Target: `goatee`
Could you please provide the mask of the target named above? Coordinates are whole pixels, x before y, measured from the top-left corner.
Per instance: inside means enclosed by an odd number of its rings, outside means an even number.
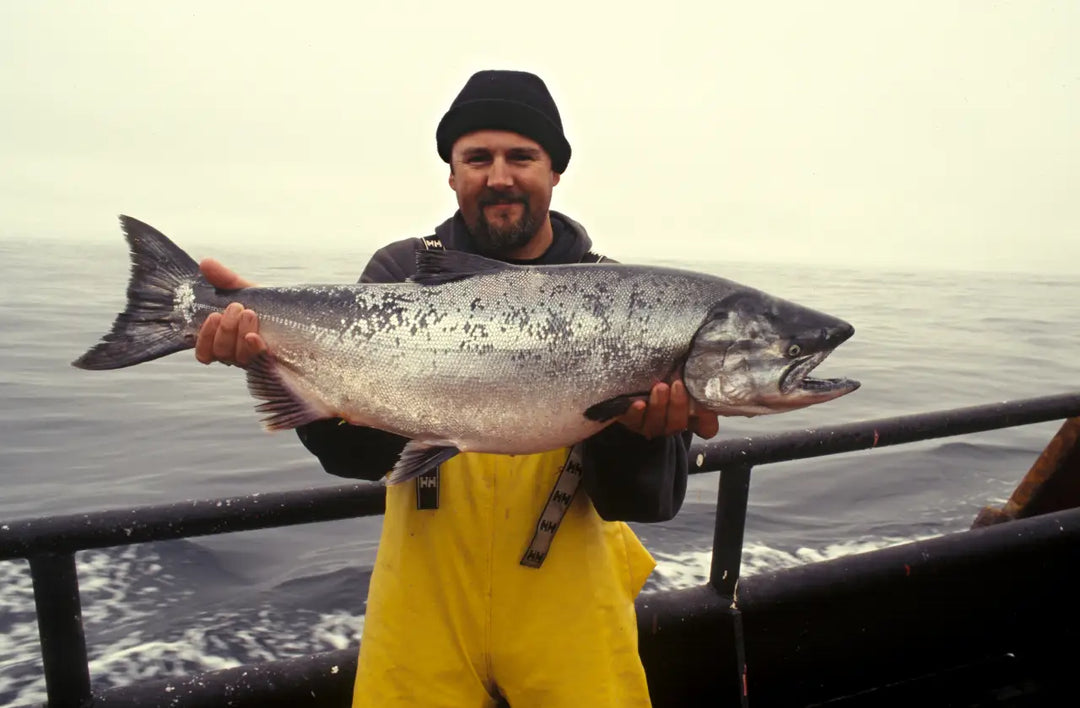
[[[531,212],[528,196],[510,197],[503,195],[484,196],[477,202],[480,208],[477,223],[469,225],[470,233],[478,250],[485,255],[504,256],[520,249],[528,244],[540,228],[542,221]],[[498,204],[516,204],[522,204],[522,217],[510,223],[493,224],[486,218],[485,207]]]

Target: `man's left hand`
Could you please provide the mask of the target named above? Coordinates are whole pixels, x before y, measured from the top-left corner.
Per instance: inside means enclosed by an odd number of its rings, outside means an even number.
[[[652,388],[648,401],[641,400],[635,401],[627,411],[617,419],[619,423],[649,439],[657,437],[673,435],[688,430],[705,439],[715,436],[719,430],[718,415],[706,409],[696,410],[682,380],[676,380],[669,385],[665,383],[658,383]]]

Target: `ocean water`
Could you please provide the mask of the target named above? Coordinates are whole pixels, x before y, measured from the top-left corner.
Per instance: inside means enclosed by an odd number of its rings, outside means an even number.
[[[200,366],[188,352],[122,371],[86,373],[68,364],[106,331],[123,303],[128,266],[125,246],[118,234],[116,243],[68,243],[57,240],[0,238],[0,522],[36,516],[336,484],[342,480],[326,475],[291,434],[262,432],[239,370]],[[785,415],[723,420],[720,437],[753,435],[1064,392],[1080,388],[1080,279],[1024,274],[870,270],[699,261],[695,258],[665,262],[721,275],[848,319],[857,333],[820,368],[821,376],[842,375],[862,380],[862,389],[837,401]],[[77,555],[93,681],[96,688],[353,646],[362,633],[365,596],[382,520],[370,518],[85,552]],[[980,507],[1005,500],[1060,424],[1049,423],[885,449],[758,467],[754,471],[742,570],[746,575],[967,529]],[[692,476],[686,503],[676,520],[634,527],[659,563],[644,592],[699,584],[707,578],[717,474]],[[0,706],[45,699],[28,565],[0,561]],[[218,248],[211,253],[263,284],[354,281],[369,254],[306,253],[282,244],[265,250]]]

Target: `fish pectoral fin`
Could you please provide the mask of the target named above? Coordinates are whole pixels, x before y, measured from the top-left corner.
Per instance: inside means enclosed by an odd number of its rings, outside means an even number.
[[[430,250],[418,249],[415,255],[417,269],[415,274],[408,279],[422,285],[435,285],[467,278],[485,272],[519,268],[519,266],[460,251],[435,249]]]
[[[434,469],[440,464],[452,458],[460,452],[456,446],[430,445],[413,440],[406,444],[395,465],[386,480],[388,485],[393,485],[408,481],[430,470]]]
[[[593,405],[586,409],[584,414],[588,419],[599,422],[605,422],[621,415],[626,412],[636,400],[648,400],[649,392],[643,393],[627,394],[618,396]]]
[[[291,429],[317,420],[335,417],[334,413],[323,405],[321,401],[305,397],[295,375],[270,354],[262,352],[253,359],[247,369],[247,385],[252,396],[265,402],[256,406],[256,411],[268,414],[262,421],[265,428],[270,431]]]

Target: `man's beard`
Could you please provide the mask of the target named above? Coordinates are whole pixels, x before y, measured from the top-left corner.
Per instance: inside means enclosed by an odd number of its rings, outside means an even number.
[[[495,193],[487,193],[478,200],[479,211],[477,223],[468,225],[475,244],[481,253],[494,256],[504,256],[520,249],[529,243],[541,226],[542,220],[531,212],[528,195],[510,196]],[[523,208],[522,216],[512,223],[495,225],[487,220],[484,207],[497,204],[513,204],[518,202]]]

